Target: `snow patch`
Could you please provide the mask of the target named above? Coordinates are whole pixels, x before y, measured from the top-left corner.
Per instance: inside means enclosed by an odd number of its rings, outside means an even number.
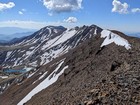
[[[96,26],[94,33],[96,36],[97,34],[97,28]]]
[[[29,71],[33,69],[32,67],[25,67],[24,69],[28,72]]]
[[[45,77],[48,72],[49,71],[45,72],[42,76],[39,77],[39,81],[40,80]]]
[[[8,51],[6,57],[5,61],[9,58],[12,53],[12,51]]]
[[[58,33],[57,29],[52,30],[56,33]]]
[[[34,73],[29,74],[27,78],[29,78],[33,76],[36,72],[32,72]]]
[[[28,64],[34,67],[37,67],[37,61],[35,61],[31,63]]]
[[[19,64],[19,60],[21,60],[21,58],[17,58],[15,62],[14,60],[14,64],[13,67],[18,65]]]
[[[5,79],[9,77],[7,76],[0,76],[1,79]]]
[[[54,46],[50,46],[52,47],[62,43],[66,41],[76,34],[77,31],[73,29],[74,30],[66,30],[62,35],[62,37],[57,40],[53,45]]]
[[[103,30],[101,33],[101,38],[105,38],[104,42],[102,43],[101,47],[108,45],[114,42],[116,45],[123,46],[128,50],[131,49],[131,46],[127,40],[114,33],[110,32],[112,31],[107,30]]]
[[[59,36],[55,37],[55,38],[48,41],[47,40],[47,44],[46,42],[42,47],[42,50],[46,50],[44,49],[48,48],[57,41],[60,37],[61,36]]]
[[[36,47],[33,46],[28,49],[32,50]]]

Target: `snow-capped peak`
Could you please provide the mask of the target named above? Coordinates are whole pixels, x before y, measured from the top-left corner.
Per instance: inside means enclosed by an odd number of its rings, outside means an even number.
[[[123,46],[128,50],[131,49],[131,46],[127,40],[116,34],[111,32],[112,31],[107,30],[103,30],[101,33],[101,38],[105,38],[104,42],[102,43],[101,47],[108,45],[114,42],[116,45]]]

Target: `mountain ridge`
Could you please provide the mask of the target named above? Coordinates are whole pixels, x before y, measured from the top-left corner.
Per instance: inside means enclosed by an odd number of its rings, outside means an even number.
[[[47,26],[36,32],[30,36],[25,37],[12,44],[6,49],[16,48],[15,51],[16,52],[21,48],[26,54],[24,58],[28,57],[33,58],[31,57],[35,55],[34,54],[38,52],[42,55],[42,53],[41,51],[45,50],[49,53],[44,53],[44,56],[48,55],[50,52],[52,48],[54,51],[56,47],[56,49],[61,50],[60,49],[65,43],[65,47],[66,47],[68,48],[67,43],[71,48],[77,46],[74,44],[79,44],[74,41],[81,41],[76,39],[74,39],[77,38],[82,37],[86,39],[86,34],[88,35],[87,36],[87,38],[92,36],[90,34],[87,34],[89,32],[87,31],[94,29],[95,26],[89,26],[91,27],[85,26],[84,26],[80,28],[76,27],[72,29],[67,29],[63,27],[57,27]],[[48,60],[53,58],[51,57],[53,54],[48,57]],[[85,36],[82,35],[78,33],[78,31],[84,34]],[[26,51],[23,49],[27,48],[28,48],[29,51],[27,53],[27,49],[26,50]],[[38,59],[44,59],[43,55],[42,58],[35,58]],[[29,52],[30,53],[33,53],[29,55],[31,56],[28,56]],[[67,50],[66,48],[62,48],[64,49],[62,50]],[[77,35],[76,37],[76,33],[80,35],[79,36]],[[71,37],[75,36],[74,37],[76,38],[71,38]],[[57,46],[60,47],[59,49],[57,47]],[[62,44],[62,45],[61,47],[60,44]],[[101,30],[100,28],[99,31]],[[48,47],[50,46],[51,48]],[[71,39],[69,39],[70,37]],[[46,46],[45,44],[46,42]],[[22,47],[20,47],[21,45]],[[15,59],[14,57],[13,59]],[[54,29],[51,29],[52,28]],[[49,40],[51,41],[48,41]],[[21,52],[22,54],[22,51]],[[62,52],[63,54],[63,51]],[[57,53],[56,54],[57,56]]]
[[[14,104],[23,105],[23,104],[30,105],[54,105],[64,105],[68,104],[79,105],[87,105],[106,104],[104,105],[113,104],[122,104],[120,103],[129,104],[140,104],[140,95],[139,91],[140,79],[139,73],[140,73],[139,65],[140,61],[140,43],[139,45],[140,39],[138,38],[126,36],[122,33],[118,31],[112,30],[106,30],[94,25],[89,26],[77,27],[76,28],[60,30],[48,29],[48,27],[44,28],[36,33],[31,37],[23,40],[18,43],[12,45],[20,48],[14,48],[13,52],[7,52],[7,49],[2,50],[9,55],[11,55],[11,57],[5,59],[12,60],[13,56],[20,54],[26,59],[21,49],[23,49],[30,55],[26,58],[32,60],[26,61],[29,64],[31,61],[33,67],[34,60],[39,62],[41,60],[39,64],[35,66],[34,70],[26,73],[16,78],[11,85],[8,81],[3,85],[0,85],[1,87],[8,86],[8,85],[4,85],[9,84],[9,87],[4,91],[0,89],[2,93],[0,96],[0,104],[9,105],[16,105]],[[34,52],[32,53],[22,46],[31,48],[35,45],[35,49],[29,49]],[[5,60],[3,64],[12,65],[14,64],[9,64]],[[55,34],[55,32],[60,32],[60,34]],[[43,57],[42,59],[38,59],[38,57]],[[41,56],[45,54],[46,56]],[[18,62],[17,60],[14,62]]]

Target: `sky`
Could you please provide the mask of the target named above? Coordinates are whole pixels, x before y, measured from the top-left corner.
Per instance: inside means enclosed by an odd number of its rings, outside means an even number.
[[[0,0],[0,27],[15,27],[33,29],[39,29],[48,25],[54,25],[56,26],[61,25],[69,28],[71,27],[78,26],[95,24],[96,25],[106,29],[113,29],[118,30],[124,32],[140,32],[140,0]]]

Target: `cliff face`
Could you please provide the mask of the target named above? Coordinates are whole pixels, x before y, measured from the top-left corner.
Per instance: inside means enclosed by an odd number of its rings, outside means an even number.
[[[140,44],[140,39],[126,36],[123,33],[116,31],[101,30],[101,27],[97,32],[96,27],[94,32],[87,30],[86,33],[89,32],[93,35],[83,41],[81,40],[77,46],[65,53],[54,59],[48,63],[38,68],[34,71],[30,72],[24,80],[18,83],[13,83],[4,93],[0,95],[0,99],[1,105],[17,105],[15,104],[21,105],[25,103],[25,105],[72,105],[98,105],[96,104],[102,105],[117,104],[119,105],[124,104],[126,105],[133,104],[131,105],[140,104]],[[76,42],[73,40],[77,40],[81,38],[79,37],[73,38],[68,42]],[[78,35],[86,35],[78,33],[75,37]]]

